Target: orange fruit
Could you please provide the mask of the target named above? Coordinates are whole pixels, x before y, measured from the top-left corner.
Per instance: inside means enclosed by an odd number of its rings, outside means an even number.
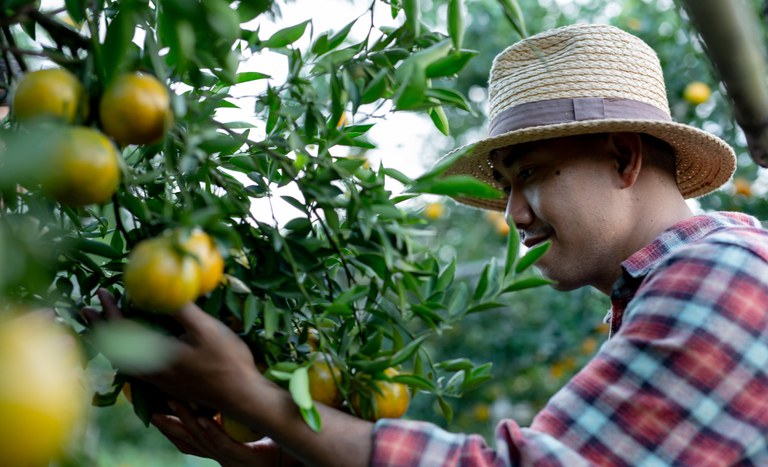
[[[430,203],[425,206],[423,213],[425,217],[430,220],[437,220],[443,217],[445,212],[445,206],[441,203]]]
[[[51,459],[57,457],[68,442],[85,414],[86,390],[82,383],[81,359],[75,340],[47,315],[33,313],[0,323],[0,415],[0,463],[5,466],[47,465]]]
[[[100,100],[100,119],[103,130],[121,144],[148,144],[160,142],[173,123],[173,116],[170,106],[170,98],[168,90],[165,85],[152,75],[140,73],[128,73],[117,77],[106,89]]]
[[[183,305],[197,298],[199,293],[201,272],[196,260],[191,256],[183,253],[170,237],[159,237],[145,240],[136,245],[131,252],[124,270],[124,285],[131,302],[141,309],[154,312],[169,313],[177,310]]]
[[[752,187],[749,181],[743,178],[735,178],[733,181],[735,194],[742,195],[749,198],[752,194]]]
[[[399,418],[403,416],[407,410],[410,402],[410,396],[408,388],[405,384],[386,381],[378,381],[374,382],[380,391],[371,390],[369,395],[372,405],[370,420],[374,421],[384,418]],[[360,414],[366,413],[362,409],[359,395],[358,397],[352,397],[351,403],[355,413]],[[398,371],[393,368],[387,368],[384,373],[390,377],[398,376]]]
[[[53,198],[65,205],[80,206],[96,203],[106,203],[116,191],[120,179],[119,154],[116,148],[107,137],[95,129],[84,127],[68,127],[56,135],[56,143],[50,146],[49,165],[45,170],[42,182],[43,189]]]
[[[310,385],[310,393],[313,400],[332,407],[340,407],[342,402],[341,393],[336,382],[341,380],[341,371],[334,365],[329,363],[323,356],[318,356],[308,370]]]
[[[253,430],[244,424],[223,414],[218,414],[216,418],[217,418],[224,432],[235,441],[242,443],[246,443],[258,441],[264,437],[264,435]]]
[[[16,119],[23,122],[39,119],[49,118],[73,124],[79,117],[84,118],[87,112],[83,88],[81,84],[73,74],[63,68],[54,68],[35,71],[26,74],[19,83],[14,94],[12,106]]]
[[[683,98],[690,103],[694,105],[702,104],[708,100],[711,94],[711,90],[709,86],[703,82],[695,81],[688,84],[685,88],[683,94]]]
[[[224,262],[221,254],[211,237],[202,230],[194,229],[190,234],[187,240],[183,242],[182,247],[187,251],[193,255],[201,271],[199,296],[209,293],[222,281],[224,266]]]

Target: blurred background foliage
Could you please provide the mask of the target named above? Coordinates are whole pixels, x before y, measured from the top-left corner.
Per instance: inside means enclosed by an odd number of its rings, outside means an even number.
[[[609,307],[608,299],[590,288],[565,293],[543,288],[515,293],[500,309],[470,315],[458,327],[450,328],[427,344],[436,359],[468,358],[475,362],[493,362],[493,380],[458,399],[449,400],[456,414],[451,422],[438,415],[432,398],[415,398],[407,417],[432,421],[453,431],[476,432],[490,439],[497,420],[510,416],[525,425],[553,393],[567,381],[597,350],[608,335],[603,319]],[[658,52],[665,74],[673,118],[717,134],[736,147],[739,165],[734,181],[716,193],[694,203],[701,210],[737,210],[768,220],[768,205],[765,198],[768,187],[768,176],[749,159],[741,132],[733,123],[732,112],[714,73],[681,9],[671,0],[519,0],[528,34],[578,22],[610,23],[641,37]],[[431,153],[424,153],[425,166],[449,150],[482,137],[486,129],[487,76],[494,56],[521,37],[505,16],[498,0],[466,0],[464,47],[478,52],[456,79],[437,79],[434,85],[455,89],[468,96],[472,114],[445,106],[445,111],[452,135],[431,143]],[[410,206],[429,234],[422,239],[444,265],[457,258],[457,279],[473,285],[489,257],[504,258],[508,228],[501,215],[471,209],[443,198],[426,196]],[[211,465],[215,463],[181,455],[155,431],[144,427],[122,395],[113,407],[92,410],[82,448],[97,466]],[[422,0],[422,19],[433,27],[445,23],[446,1]],[[695,81],[704,83],[712,93],[701,103],[693,103],[683,97],[686,86]],[[109,387],[112,381],[108,363],[96,361],[92,375],[95,387]],[[762,15],[762,1],[750,0],[757,15]],[[352,155],[364,157],[369,148],[354,148]],[[34,258],[42,253],[31,251],[29,257]]]

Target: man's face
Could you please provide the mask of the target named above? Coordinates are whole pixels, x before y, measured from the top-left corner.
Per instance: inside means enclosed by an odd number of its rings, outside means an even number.
[[[603,291],[611,286],[616,277],[622,257],[622,244],[627,234],[629,220],[616,195],[618,188],[616,160],[608,155],[606,137],[597,135],[592,137],[577,137],[561,138],[499,149],[491,157],[499,181],[508,188],[507,218],[520,230],[521,241],[529,248],[548,240],[552,243],[550,250],[537,264],[543,275],[557,282],[556,289],[569,290],[586,285],[592,285]]]

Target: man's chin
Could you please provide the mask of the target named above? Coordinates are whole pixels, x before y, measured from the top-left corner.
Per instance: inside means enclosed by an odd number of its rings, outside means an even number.
[[[558,275],[556,271],[551,270],[546,264],[540,264],[541,261],[534,266],[544,278],[552,282],[551,287],[559,291],[571,291],[582,287],[586,284],[578,283]]]

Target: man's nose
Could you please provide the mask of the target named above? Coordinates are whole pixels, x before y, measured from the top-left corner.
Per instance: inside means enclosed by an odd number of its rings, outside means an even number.
[[[513,189],[510,193],[507,201],[507,205],[505,214],[508,222],[513,222],[515,227],[519,229],[522,229],[532,223],[534,217],[531,209],[522,193]]]

